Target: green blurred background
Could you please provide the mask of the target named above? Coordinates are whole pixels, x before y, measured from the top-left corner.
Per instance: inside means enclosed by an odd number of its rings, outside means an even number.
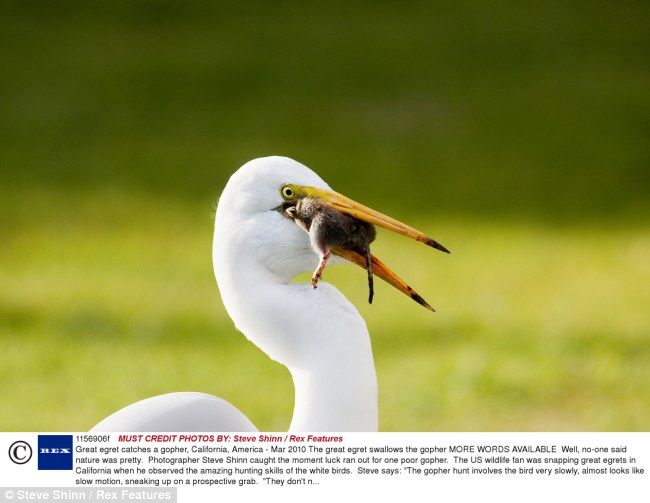
[[[210,265],[214,204],[230,173],[249,159],[271,154],[288,155],[309,165],[341,192],[425,230],[453,250],[450,257],[381,232],[374,250],[439,310],[432,315],[381,283],[373,306],[367,306],[365,275],[359,268],[333,268],[325,274],[361,309],[372,335],[380,389],[380,427],[389,430],[649,430],[650,419],[650,4],[646,2],[464,2],[217,2],[183,1],[44,2],[0,2],[0,430],[85,430],[110,413],[133,401],[170,391],[193,390],[220,395],[239,407],[262,430],[284,430],[291,419],[293,391],[289,374],[236,332],[220,301]]]

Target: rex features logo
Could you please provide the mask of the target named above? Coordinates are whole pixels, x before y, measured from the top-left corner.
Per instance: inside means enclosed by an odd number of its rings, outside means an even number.
[[[38,435],[38,470],[72,470],[73,464],[73,445],[72,435]]]
[[[30,444],[23,440],[19,440],[12,443],[8,451],[10,460],[14,463],[20,465],[26,464],[32,457],[33,452]]]

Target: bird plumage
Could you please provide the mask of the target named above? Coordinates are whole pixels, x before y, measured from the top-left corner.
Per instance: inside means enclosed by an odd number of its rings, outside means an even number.
[[[213,261],[215,274],[224,305],[237,328],[271,358],[287,366],[293,378],[295,390],[295,405],[290,431],[376,431],[378,426],[376,375],[368,331],[365,323],[354,306],[334,287],[325,283],[315,290],[308,284],[294,284],[290,281],[300,273],[313,270],[319,261],[311,247],[308,235],[280,212],[283,202],[278,188],[287,182],[324,189],[330,188],[318,175],[304,165],[286,157],[266,157],[248,162],[231,176],[218,202],[213,245]],[[191,396],[170,394],[142,401],[122,409],[95,427],[94,431],[110,431],[118,425],[121,431],[136,431],[144,425],[156,426],[159,431],[193,431],[198,424],[188,419],[196,415],[204,415],[200,430],[218,429],[224,411],[231,413],[230,408],[211,407],[210,399],[192,400]]]
[[[304,165],[285,157],[265,157],[248,162],[231,176],[219,200],[216,213],[213,252],[214,271],[225,308],[238,329],[271,358],[286,366],[292,375],[295,389],[294,409],[290,431],[376,431],[378,426],[377,385],[370,339],[365,322],[353,305],[332,285],[323,282],[316,290],[311,285],[290,283],[297,274],[313,270],[319,262],[318,255],[331,246],[334,261],[348,260],[372,272],[427,309],[434,310],[426,301],[382,262],[370,254],[369,245],[375,237],[374,224],[448,253],[444,246],[416,229],[333,191],[318,175]],[[141,431],[145,429],[164,431],[249,430],[255,426],[233,406],[215,396],[193,393],[173,393],[151,398],[125,407],[97,425],[95,431]]]

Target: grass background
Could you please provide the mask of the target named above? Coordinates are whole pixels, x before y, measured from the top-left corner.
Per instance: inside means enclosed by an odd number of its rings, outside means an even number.
[[[358,268],[334,268],[326,274],[361,309],[371,331],[380,387],[380,425],[383,430],[644,430],[650,429],[650,130],[649,6],[641,2],[329,2],[325,3],[164,1],[62,2],[0,2],[0,240],[0,430],[85,430],[119,407],[151,395],[180,390],[204,391],[227,398],[264,430],[286,430],[293,409],[290,375],[236,332],[222,307],[212,274],[210,252],[214,203],[229,175],[248,159],[271,154],[289,155],[311,166],[339,191],[426,230],[454,251],[449,258],[382,232],[374,250],[439,310],[433,315],[380,284],[374,305],[367,306],[364,273]]]

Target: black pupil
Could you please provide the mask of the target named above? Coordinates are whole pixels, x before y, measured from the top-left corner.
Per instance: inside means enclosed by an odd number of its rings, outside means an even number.
[[[286,190],[285,188],[285,195],[289,197],[291,197],[293,195],[293,191],[291,189],[287,188]]]

